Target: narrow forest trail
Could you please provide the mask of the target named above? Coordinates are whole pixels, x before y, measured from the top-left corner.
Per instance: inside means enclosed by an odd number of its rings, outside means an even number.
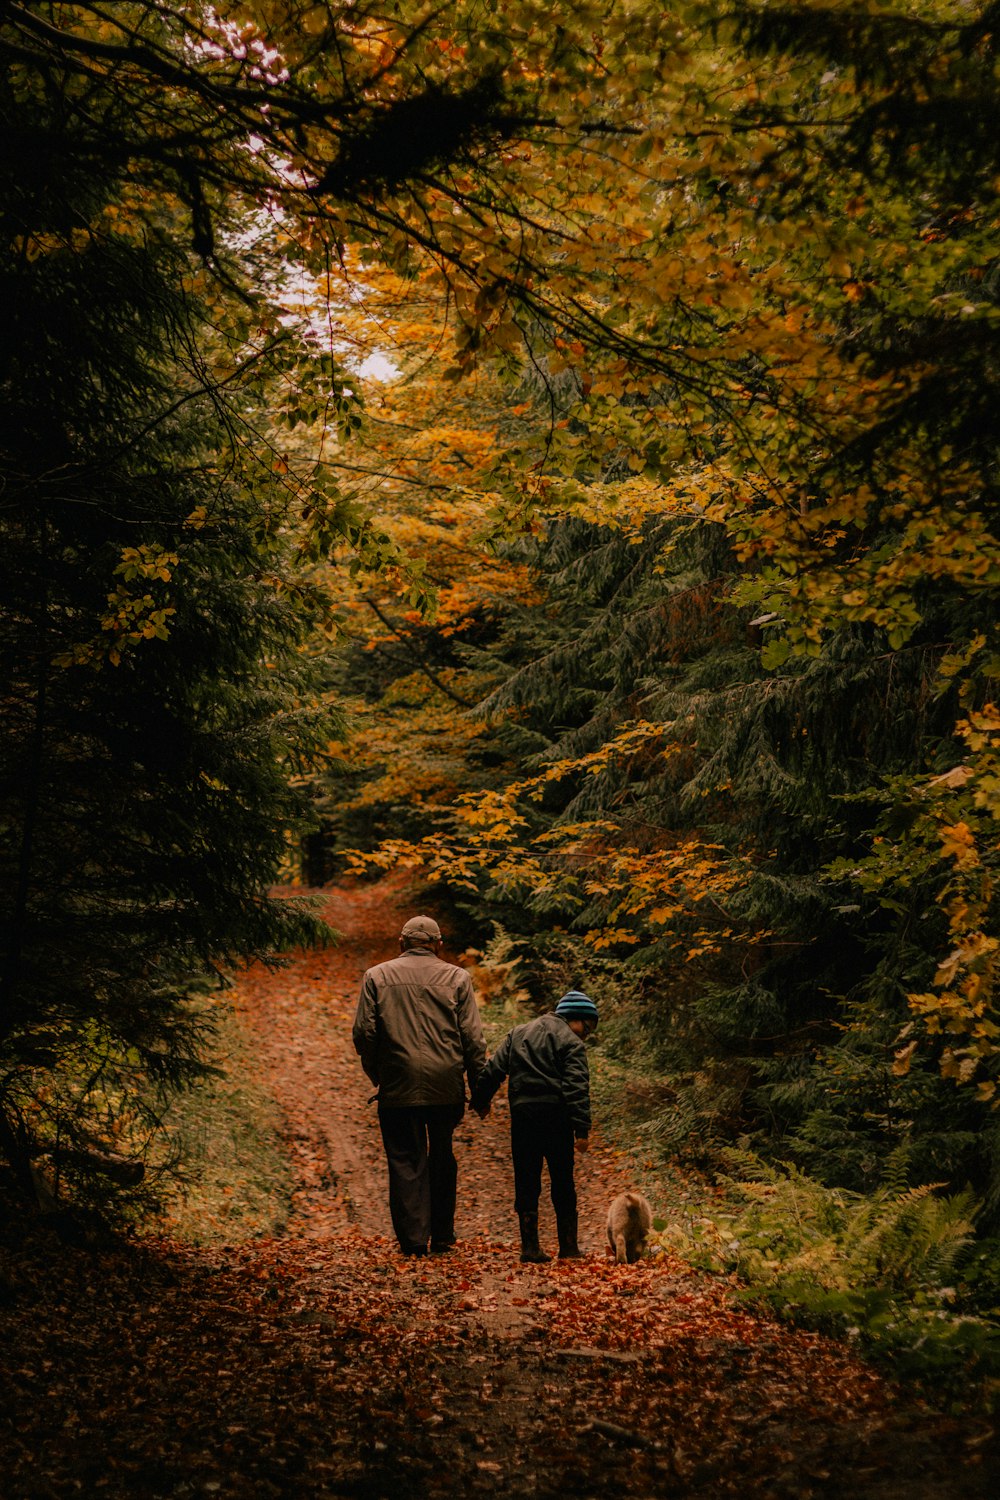
[[[342,936],[336,948],[298,956],[292,965],[272,972],[259,967],[241,981],[236,996],[241,1017],[254,1033],[264,1073],[287,1122],[286,1138],[298,1180],[288,1232],[292,1236],[392,1237],[387,1204],[385,1168],[370,1082],[363,1076],[351,1040],[351,1028],[364,968],[396,954],[399,928],[416,907],[401,884],[383,880],[379,885],[350,887],[330,894],[323,915]],[[508,1138],[509,1118],[503,1091],[485,1123],[469,1112],[454,1137],[460,1175],[457,1233],[463,1244],[509,1251],[516,1238]],[[609,1199],[630,1184],[598,1140],[597,1149],[576,1161],[583,1242],[603,1254],[603,1221]],[[541,1205],[541,1226],[554,1246],[556,1230],[547,1199]]]
[[[122,1251],[67,1251],[48,1280],[36,1267],[12,1272],[0,1329],[14,1358],[0,1361],[6,1384],[0,1418],[6,1463],[0,1491],[11,1500],[77,1495],[123,1497],[358,1497],[362,1500],[447,1500],[460,1496],[699,1497],[849,1497],[853,1500],[948,1500],[996,1494],[982,1451],[983,1424],[945,1420],[903,1397],[840,1345],[748,1314],[723,1286],[666,1257],[620,1268],[604,1256],[602,1221],[608,1198],[627,1184],[620,1159],[599,1144],[580,1164],[581,1236],[587,1260],[525,1267],[517,1261],[505,1109],[496,1106],[487,1123],[470,1116],[457,1133],[460,1246],[452,1255],[422,1260],[401,1258],[390,1233],[375,1111],[351,1046],[350,1028],[361,971],[394,951],[401,920],[413,910],[397,884],[329,892],[328,917],[343,935],[335,950],[298,955],[281,971],[252,970],[239,982],[237,1006],[258,1043],[262,1074],[280,1105],[297,1184],[287,1233],[272,1239],[202,1250],[159,1238]]]

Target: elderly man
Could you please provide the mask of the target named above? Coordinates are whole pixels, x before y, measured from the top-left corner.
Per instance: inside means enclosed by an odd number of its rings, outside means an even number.
[[[453,1245],[457,1173],[451,1137],[465,1110],[465,1078],[473,1089],[485,1064],[485,1046],[480,1018],[468,972],[441,959],[441,930],[433,917],[415,916],[402,926],[399,956],[365,971],[354,1022],[353,1041],[366,1075],[377,1086],[379,1122],[388,1165],[390,1217],[401,1249],[407,1256],[448,1251]]]

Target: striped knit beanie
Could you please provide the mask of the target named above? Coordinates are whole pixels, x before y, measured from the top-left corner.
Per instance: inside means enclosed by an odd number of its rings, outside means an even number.
[[[569,990],[558,1002],[555,1008],[555,1014],[568,1021],[575,1020],[583,1020],[592,1028],[598,1025],[598,1009],[592,1000],[585,994],[577,990]]]

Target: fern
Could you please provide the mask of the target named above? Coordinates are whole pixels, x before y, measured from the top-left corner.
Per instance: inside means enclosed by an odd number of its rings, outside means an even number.
[[[883,1192],[861,1206],[851,1218],[844,1248],[847,1262],[866,1283],[890,1289],[938,1286],[953,1273],[959,1256],[971,1240],[977,1204],[967,1190],[951,1197],[935,1196],[939,1184],[915,1187],[893,1197]]]
[[[947,1197],[938,1195],[939,1183],[866,1196],[828,1188],[791,1166],[776,1169],[746,1151],[730,1150],[724,1154],[730,1167],[741,1174],[726,1179],[738,1211],[716,1220],[722,1250],[714,1255],[719,1269],[735,1270],[756,1285],[776,1285],[810,1279],[827,1290],[867,1289],[903,1293],[940,1287],[954,1272],[973,1235],[977,1203],[969,1190]]]
[[[937,1396],[950,1386],[963,1401],[991,1401],[1000,1367],[1000,1326],[995,1319],[995,1268],[987,1255],[969,1252],[978,1205],[970,1190],[942,1197],[939,1184],[905,1187],[905,1155],[885,1165],[894,1186],[870,1196],[828,1188],[791,1166],[777,1169],[744,1149],[724,1152],[732,1174],[727,1180],[731,1212],[688,1214],[655,1235],[664,1249],[686,1256],[695,1263],[742,1279],[747,1300],[764,1302],[771,1310],[792,1321],[858,1339],[867,1353],[888,1363],[896,1372],[925,1380]]]

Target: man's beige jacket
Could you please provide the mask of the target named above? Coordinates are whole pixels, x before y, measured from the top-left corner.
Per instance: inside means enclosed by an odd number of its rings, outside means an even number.
[[[378,1087],[380,1107],[464,1105],[466,1075],[472,1090],[485,1063],[485,1045],[480,1017],[468,972],[439,958],[431,949],[414,948],[365,972],[354,1022],[352,1038],[367,1077]]]

